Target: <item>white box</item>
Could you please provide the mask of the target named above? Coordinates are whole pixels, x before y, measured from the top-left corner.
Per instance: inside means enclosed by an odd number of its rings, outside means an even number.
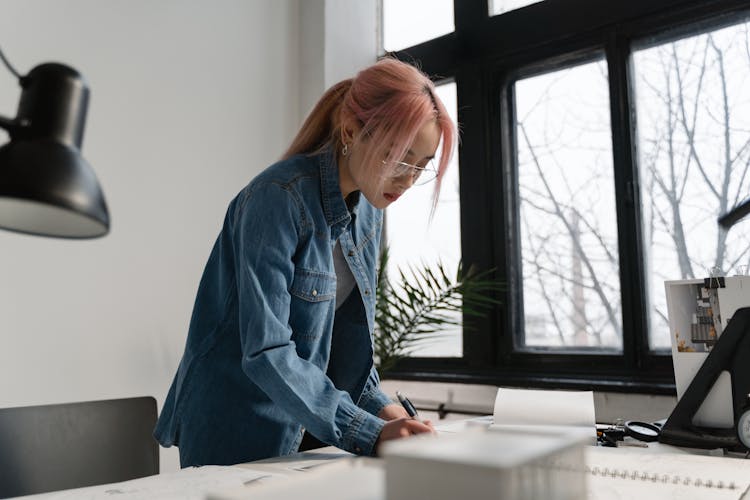
[[[577,500],[586,497],[586,476],[583,470],[584,457],[583,444],[588,438],[578,433],[555,433],[475,429],[458,434],[434,436],[424,435],[382,443],[382,453],[385,458],[386,500],[407,500],[422,499],[441,500],[470,499],[475,500],[492,499],[515,500],[535,499],[556,500]]]

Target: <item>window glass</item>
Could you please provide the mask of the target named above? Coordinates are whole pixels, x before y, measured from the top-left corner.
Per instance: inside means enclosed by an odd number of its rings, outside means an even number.
[[[426,265],[434,268],[440,262],[450,277],[455,277],[461,256],[460,239],[460,215],[458,162],[456,153],[443,179],[439,200],[432,222],[429,220],[433,194],[434,182],[411,188],[397,201],[387,208],[386,232],[390,255],[387,272],[393,286],[398,289],[399,278],[397,268],[406,271],[411,267],[418,269]],[[461,357],[463,352],[461,328],[447,328],[439,333],[434,339],[420,343],[412,353],[412,357]],[[456,92],[456,84],[452,82],[437,86],[437,92],[455,123],[457,119]]]
[[[643,233],[650,304],[650,346],[654,349],[670,347],[664,281],[707,277],[713,272],[722,275],[746,274],[750,260],[750,224],[745,220],[727,232],[718,230],[717,217],[748,197],[750,189],[750,61],[749,26],[748,22],[634,51],[633,58]]]
[[[387,52],[400,50],[452,32],[455,28],[454,23],[453,0],[382,0],[382,35],[383,49]]]
[[[518,80],[515,84],[515,102],[520,234],[523,300],[524,335],[520,342],[522,347],[552,347],[582,349],[599,348],[622,349],[621,301],[607,69],[604,59]]]
[[[490,16],[499,15],[514,10],[533,4],[541,2],[543,0],[489,0],[489,11]]]

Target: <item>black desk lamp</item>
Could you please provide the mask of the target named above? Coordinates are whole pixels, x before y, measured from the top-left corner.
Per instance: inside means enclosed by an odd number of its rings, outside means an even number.
[[[85,122],[89,91],[82,77],[76,70],[58,63],[47,63],[36,66],[25,76],[19,75],[8,62],[0,49],[0,59],[17,78],[22,89],[16,119],[0,118],[0,128],[7,130],[11,140],[0,148],[0,228],[28,234],[66,238],[92,238],[105,235],[109,230],[109,215],[103,194],[93,171],[80,152]]]

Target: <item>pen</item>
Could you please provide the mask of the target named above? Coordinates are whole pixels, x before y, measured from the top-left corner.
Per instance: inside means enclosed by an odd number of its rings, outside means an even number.
[[[411,418],[418,418],[418,414],[416,409],[409,399],[403,396],[398,390],[396,394],[399,401]]]

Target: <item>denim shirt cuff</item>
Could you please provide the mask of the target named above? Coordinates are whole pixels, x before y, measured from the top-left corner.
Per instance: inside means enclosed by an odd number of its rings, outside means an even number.
[[[358,406],[373,415],[377,416],[386,405],[393,404],[393,401],[382,391],[376,387],[367,392],[363,393],[358,403]]]
[[[341,447],[347,451],[360,455],[375,455],[375,445],[385,424],[385,421],[375,416],[360,408],[357,408],[341,439]]]

